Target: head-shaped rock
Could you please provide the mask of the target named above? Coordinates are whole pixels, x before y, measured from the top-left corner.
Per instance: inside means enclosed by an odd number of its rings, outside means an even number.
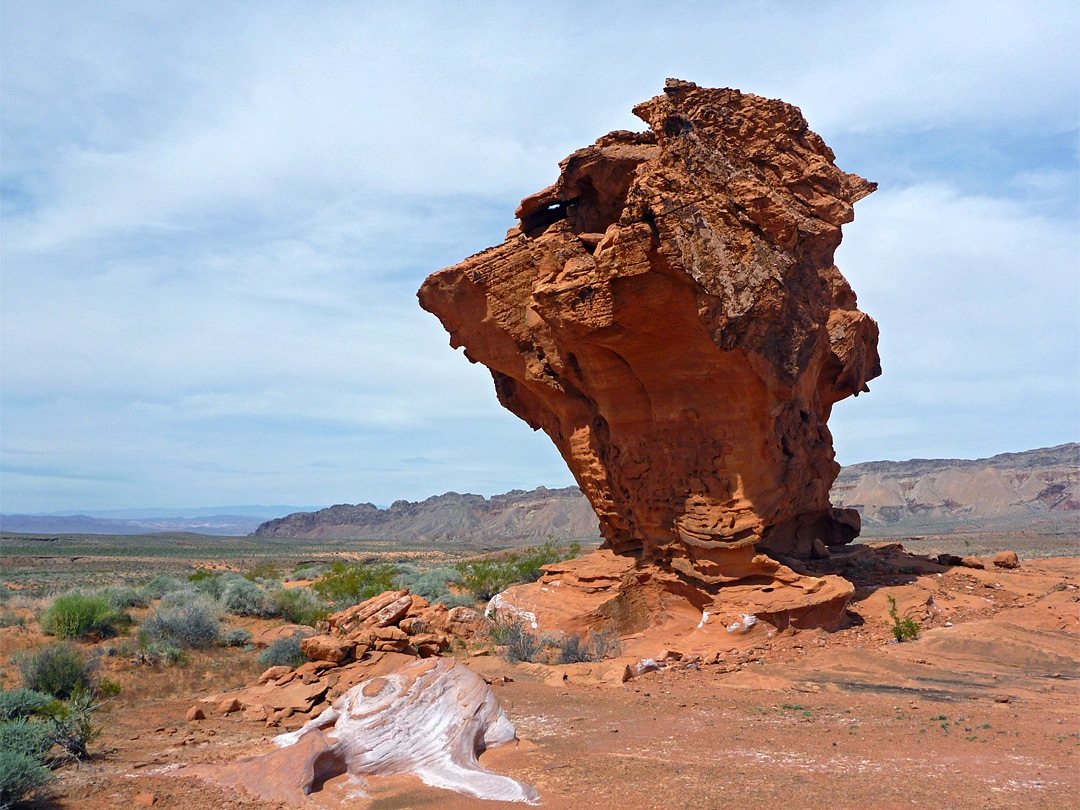
[[[780,101],[670,79],[664,93],[633,109],[651,128],[646,133],[613,132],[564,159],[556,184],[522,201],[505,242],[430,276],[419,290],[420,305],[437,316],[469,359],[489,366],[501,404],[553,439],[597,513],[608,548],[668,567],[702,583],[716,584],[747,575],[757,545],[791,552],[849,540],[858,532],[858,517],[831,510],[828,491],[837,473],[827,421],[834,402],[867,390],[866,382],[879,374],[876,322],[857,309],[855,295],[832,262],[843,224],[853,220],[852,205],[876,186],[836,167],[832,151],[810,129],[797,108]]]

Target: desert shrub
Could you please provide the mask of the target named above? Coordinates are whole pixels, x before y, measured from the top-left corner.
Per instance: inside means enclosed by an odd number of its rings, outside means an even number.
[[[45,785],[53,776],[38,757],[24,751],[0,747],[0,809],[5,810]]]
[[[511,554],[500,560],[479,560],[463,561],[457,564],[458,582],[478,600],[486,601],[513,584],[536,581],[542,574],[542,566],[575,557],[580,551],[580,544],[572,543],[564,550],[556,544],[550,541],[541,546],[522,552]]]
[[[227,631],[222,637],[222,645],[232,647],[238,647],[247,645],[252,640],[252,634],[244,628],[234,628]]]
[[[293,624],[312,625],[329,614],[327,608],[317,596],[311,590],[301,587],[287,589],[283,588],[273,592],[271,596],[277,613]]]
[[[489,628],[493,644],[505,647],[503,654],[506,659],[512,663],[538,661],[545,648],[552,643],[546,635],[535,632],[518,616],[504,613],[496,617]]]
[[[900,619],[898,613],[895,597],[889,596],[887,598],[890,605],[889,614],[892,623],[890,629],[896,641],[901,642],[916,638],[919,632],[920,628],[919,624],[910,618]]]
[[[258,658],[259,662],[268,666],[276,666],[283,665],[295,668],[310,659],[300,650],[300,639],[294,637],[277,640],[264,651]]]
[[[410,566],[394,579],[394,585],[400,588],[409,588],[410,592],[423,597],[432,603],[441,602],[450,595],[448,587],[449,583],[458,581],[459,575],[458,570],[449,568],[431,569],[420,573]]]
[[[21,614],[8,608],[2,608],[0,611],[0,628],[15,627],[25,627],[26,623],[26,618]]]
[[[83,638],[92,633],[96,633],[103,637],[114,635],[124,626],[126,617],[114,607],[101,595],[74,592],[56,598],[53,602],[42,614],[39,623],[43,633],[67,639]]]
[[[27,717],[36,713],[55,699],[49,695],[27,688],[23,688],[15,690],[7,691],[0,691],[0,721],[5,721]]]
[[[169,591],[163,594],[160,600],[159,608],[174,608],[197,604],[204,604],[209,600],[214,601],[216,598],[195,587],[185,585],[177,589]]]
[[[467,591],[471,593],[476,600],[487,601],[516,581],[516,575],[511,563],[488,560],[476,560],[458,563],[457,570],[460,576],[459,581]]]
[[[26,688],[62,699],[66,699],[78,691],[91,691],[93,665],[87,662],[79,651],[70,645],[58,643],[46,646],[23,654],[17,657],[16,662]]]
[[[224,573],[215,573],[204,569],[200,569],[188,577],[188,586],[216,600],[221,598],[226,585],[233,579],[240,579],[239,575],[230,572]]]
[[[110,699],[120,694],[123,690],[122,686],[117,682],[108,678],[99,678],[95,686],[95,694],[102,699]]]
[[[42,758],[48,753],[52,746],[49,725],[38,720],[32,721],[24,716],[17,719],[0,722],[0,750],[22,751],[38,758]]]
[[[115,609],[119,611],[134,607],[148,607],[149,601],[142,590],[129,586],[114,586],[105,588],[98,592]]]
[[[141,589],[143,597],[148,600],[160,599],[167,593],[186,589],[185,583],[176,578],[167,576],[159,575],[146,582]]]
[[[393,580],[398,571],[395,566],[387,564],[368,565],[361,563],[346,563],[342,561],[336,561],[330,567],[327,573],[312,586],[313,590],[326,601],[337,606],[351,606],[393,588]]]
[[[88,747],[92,741],[99,737],[102,731],[101,726],[92,722],[92,715],[102,705],[91,691],[76,691],[68,702],[52,706],[49,712],[51,742],[61,749],[62,754],[58,761],[68,760],[81,761],[90,756]]]
[[[475,606],[477,600],[470,594],[456,594],[448,593],[432,601],[442,603],[446,608],[451,609],[457,607],[467,607],[471,608]]]
[[[258,580],[271,581],[280,581],[282,573],[279,565],[272,562],[261,562],[254,566],[245,573],[244,577],[250,581],[254,582]]]
[[[305,563],[300,565],[284,578],[284,581],[309,580],[315,580],[324,575],[328,572],[330,567],[328,564],[316,563]]]
[[[260,587],[253,582],[243,578],[238,577],[229,581],[225,586],[221,596],[221,601],[224,608],[228,613],[239,616],[253,616],[268,617],[278,614],[274,603]]]
[[[140,663],[165,666],[183,666],[187,660],[187,655],[182,648],[173,643],[165,641],[153,641],[146,644],[139,652],[137,657]]]
[[[220,631],[220,622],[214,605],[203,597],[201,601],[195,601],[179,605],[160,608],[145,620],[141,628],[140,639],[145,647],[154,642],[159,641],[178,647],[189,648],[206,648],[217,641]]]
[[[606,629],[601,631],[591,630],[586,638],[579,635],[568,635],[557,641],[556,645],[559,651],[557,660],[558,664],[566,664],[584,662],[597,662],[609,657],[616,657],[621,649],[621,643],[617,635]]]

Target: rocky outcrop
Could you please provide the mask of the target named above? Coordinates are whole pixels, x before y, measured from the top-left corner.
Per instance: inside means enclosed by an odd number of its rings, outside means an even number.
[[[516,733],[490,688],[480,677],[452,658],[410,662],[393,671],[362,681],[337,698],[331,706],[296,731],[274,739],[281,750],[242,760],[230,766],[205,766],[182,772],[242,788],[263,799],[300,806],[312,806],[308,796],[334,777],[346,774],[355,777],[413,774],[427,784],[483,799],[536,803],[539,795],[532,787],[482,767],[476,758],[486,750],[517,741]]]
[[[246,718],[276,726],[297,716],[320,712],[358,682],[398,667],[414,658],[431,658],[487,629],[487,622],[477,612],[465,607],[448,608],[403,590],[382,593],[320,621],[318,629],[297,633],[298,625],[285,625],[282,637],[299,637],[301,650],[309,660],[297,667],[271,666],[254,682],[239,690],[203,698],[203,702],[231,705],[230,711],[243,711]]]
[[[490,367],[500,403],[553,440],[597,513],[606,548],[676,573],[699,588],[774,577],[758,545],[798,554],[852,539],[858,533],[858,515],[832,510],[828,490],[838,471],[826,422],[835,401],[867,390],[866,382],[878,375],[877,325],[857,308],[855,295],[831,261],[855,202],[876,186],[835,167],[831,150],[810,130],[797,108],[776,100],[670,80],[663,94],[633,109],[651,128],[646,133],[613,132],[564,159],[556,184],[523,200],[504,242],[429,277],[419,291],[420,305],[437,316],[469,359]]]

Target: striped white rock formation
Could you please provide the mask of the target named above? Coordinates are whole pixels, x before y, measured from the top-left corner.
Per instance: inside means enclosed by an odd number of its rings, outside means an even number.
[[[312,782],[328,778],[322,767],[359,776],[415,775],[425,783],[483,799],[535,803],[540,799],[535,788],[480,767],[477,757],[482,751],[517,740],[515,731],[488,685],[467,667],[449,658],[433,658],[416,661],[393,673],[362,682],[338,698],[330,708],[298,730],[275,738],[275,743],[286,750],[270,755],[279,758],[287,754],[288,748],[302,742],[298,749],[319,751],[312,761]]]

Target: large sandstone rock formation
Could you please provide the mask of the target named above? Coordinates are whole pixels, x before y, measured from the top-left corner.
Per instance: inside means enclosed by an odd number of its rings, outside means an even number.
[[[758,553],[758,546],[796,554],[851,540],[858,532],[858,514],[831,509],[828,492],[838,471],[826,422],[835,401],[867,390],[866,383],[879,373],[876,323],[857,309],[855,295],[831,261],[855,202],[876,186],[835,167],[833,154],[792,105],[737,92],[669,80],[663,94],[633,109],[651,128],[646,133],[613,132],[564,159],[556,184],[523,200],[504,242],[429,277],[419,291],[420,305],[437,316],[468,358],[490,367],[501,403],[554,441],[599,517],[606,547],[707,590],[738,583],[762,585],[799,578]],[[846,584],[828,588],[827,602],[842,605]],[[816,599],[824,598],[821,580],[807,586]]]

